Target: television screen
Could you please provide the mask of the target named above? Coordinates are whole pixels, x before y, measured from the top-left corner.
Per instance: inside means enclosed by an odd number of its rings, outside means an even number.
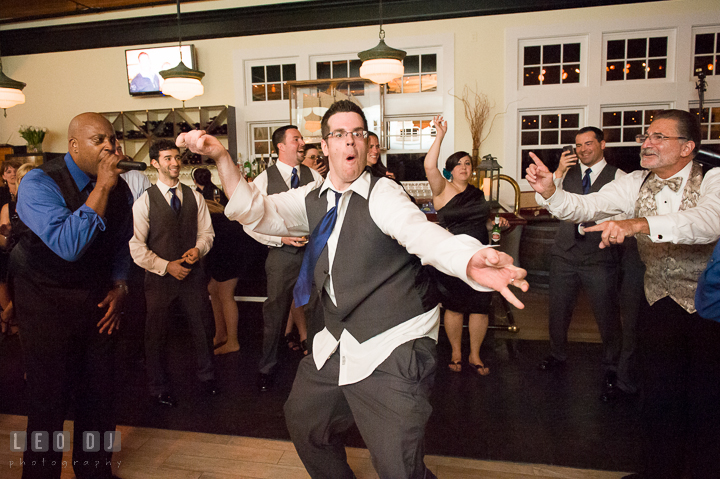
[[[126,50],[126,62],[129,92],[131,96],[152,96],[162,95],[161,89],[164,79],[159,75],[158,71],[174,68],[180,62],[180,53],[182,53],[182,61],[188,68],[197,69],[194,45],[183,45],[182,47],[176,46],[147,48],[131,50]]]

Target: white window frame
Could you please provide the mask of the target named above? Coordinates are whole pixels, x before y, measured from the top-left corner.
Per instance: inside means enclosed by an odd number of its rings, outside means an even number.
[[[643,112],[643,124],[640,128],[644,134],[649,124],[645,124],[644,112],[648,110],[662,110],[671,108],[670,103],[654,103],[652,104],[633,104],[611,105],[602,105],[600,111],[600,121],[598,127],[604,131],[607,127],[602,124],[603,116],[606,112],[617,111],[623,113],[627,111],[642,110]],[[618,147],[637,145],[636,144],[635,140],[629,141],[611,142],[605,139],[607,146]],[[621,125],[621,138],[625,125]],[[619,128],[612,126],[608,128]],[[637,128],[637,126],[631,126],[627,126]]]
[[[275,100],[254,101],[252,93],[253,82],[252,81],[252,67],[262,66],[264,67],[276,65],[280,65],[282,74],[282,65],[291,64],[295,64],[296,77],[297,79],[300,69],[297,57],[287,57],[283,58],[269,58],[246,61],[244,65],[245,69],[245,77],[246,93],[245,91],[246,104],[251,105],[262,105],[275,104],[279,102],[288,102],[288,99],[283,99],[281,94],[281,99]],[[281,86],[287,81],[283,80],[280,82]],[[263,84],[267,85],[267,81]]]
[[[517,55],[518,60],[517,71],[517,86],[518,90],[544,88],[542,89],[557,88],[569,88],[587,85],[588,45],[588,40],[587,35],[578,35],[574,36],[550,37],[523,39],[519,41],[517,46],[518,50]],[[524,75],[524,48],[530,46],[540,46],[560,44],[569,44],[571,43],[580,43],[580,75],[578,83],[569,83],[533,85],[524,85],[523,77]]]
[[[601,81],[603,86],[608,85],[618,85],[632,83],[642,83],[646,82],[661,83],[674,82],[676,78],[676,29],[669,29],[625,31],[627,32],[603,33],[602,50],[602,68]],[[614,40],[649,39],[653,37],[661,37],[666,35],[667,41],[666,74],[664,78],[650,78],[631,80],[624,79],[622,80],[608,81],[605,71],[608,62],[607,55],[607,43]],[[627,61],[627,52],[624,60]]]
[[[703,103],[703,108],[714,109],[720,109],[720,100],[714,100],[712,101],[707,101]],[[710,139],[703,137],[702,140],[702,144],[720,144],[720,138]],[[699,104],[698,100],[693,102],[690,102],[689,109],[699,109]],[[712,124],[716,124],[720,123],[720,113],[717,118],[712,118],[712,122],[708,124],[708,129]],[[708,131],[708,135],[710,134]]]
[[[693,27],[692,32],[692,39],[691,43],[692,47],[692,59],[690,63],[691,72],[690,73],[691,78],[697,78],[694,71],[694,67],[696,52],[695,53],[696,36],[699,34],[703,34],[712,33],[716,34],[715,47],[717,49],[717,38],[720,37],[720,25],[712,25],[714,26]],[[707,77],[709,78],[716,77],[716,78],[720,76],[720,68],[713,70],[713,75]],[[713,53],[714,60],[716,56],[720,56],[720,50]]]

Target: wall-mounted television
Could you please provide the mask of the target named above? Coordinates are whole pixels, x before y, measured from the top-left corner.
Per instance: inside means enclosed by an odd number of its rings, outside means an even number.
[[[189,68],[198,69],[194,45],[190,45],[146,48],[126,50],[126,66],[129,92],[131,96],[155,96],[162,95],[161,89],[164,79],[157,73],[162,70],[173,68],[179,63],[181,53],[183,63]]]

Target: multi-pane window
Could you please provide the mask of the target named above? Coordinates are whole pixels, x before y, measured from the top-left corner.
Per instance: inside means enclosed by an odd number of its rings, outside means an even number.
[[[635,139],[636,135],[643,134],[647,129],[656,114],[665,108],[656,107],[645,109],[640,109],[631,107],[626,109],[620,108],[613,108],[603,109],[602,114],[602,123],[601,128],[604,133],[606,143],[624,143],[635,144]]]
[[[614,81],[648,79],[666,78],[668,66],[668,35],[659,36],[610,39],[606,41],[606,81]]]
[[[341,60],[334,60],[320,61],[316,62],[316,79],[353,78],[360,77],[359,69],[362,63],[359,59],[343,59]],[[349,82],[343,84],[337,85],[336,90],[340,91],[349,96],[364,96],[365,92],[364,82]]]
[[[699,71],[704,72],[706,76],[715,75],[719,75],[718,70],[720,67],[720,31],[712,32],[696,33],[694,47],[694,75],[697,76]]]
[[[560,112],[534,113],[522,112],[520,116],[522,174],[524,179],[526,168],[533,162],[528,153],[534,152],[552,172],[557,168],[563,145],[574,145],[576,132],[580,127],[580,112]]]
[[[400,78],[393,80],[387,84],[387,93],[413,93],[437,91],[437,54],[421,54],[419,55],[407,55],[403,61],[404,69],[404,75]]]
[[[289,98],[288,92],[287,81],[292,81],[296,80],[296,64],[281,64],[283,65],[251,66],[252,101],[285,100]]]
[[[704,107],[701,116],[698,108],[691,108],[690,112],[699,116],[701,126],[702,138],[702,142],[720,143],[720,104]]]
[[[389,144],[389,150],[428,150],[432,144],[436,135],[436,130],[430,119],[404,119],[400,120],[393,120],[386,122],[387,128],[387,136]]]
[[[269,125],[265,124],[263,125],[251,125],[252,143],[252,158],[257,159],[263,159],[267,162],[271,157],[277,157],[277,153],[273,151],[272,142],[272,135],[277,128],[284,124],[277,124]]]
[[[581,67],[581,43],[563,43],[561,44],[527,45],[522,48],[523,66],[522,82],[524,86],[579,83]]]

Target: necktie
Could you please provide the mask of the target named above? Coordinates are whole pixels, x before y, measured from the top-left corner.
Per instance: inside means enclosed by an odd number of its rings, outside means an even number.
[[[315,266],[319,257],[327,242],[334,228],[337,218],[337,206],[342,194],[335,191],[335,206],[332,207],[321,220],[312,233],[308,242],[298,278],[293,293],[296,307],[303,306],[308,303],[310,296]]]
[[[292,171],[291,180],[291,189],[296,189],[299,185],[299,178],[297,174],[297,169],[293,167]]]
[[[682,182],[682,178],[680,177],[673,178],[669,180],[664,180],[654,176],[652,179],[648,180],[647,185],[652,194],[655,195],[661,191],[667,185],[673,192],[677,192],[680,188]]]
[[[171,197],[171,203],[170,203],[173,210],[176,214],[179,214],[181,206],[181,202],[176,194],[176,187],[173,187],[169,189],[169,190],[172,196]]]
[[[591,185],[590,175],[592,172],[591,168],[588,168],[585,172],[584,176],[582,180],[583,195],[587,195],[590,191]]]

